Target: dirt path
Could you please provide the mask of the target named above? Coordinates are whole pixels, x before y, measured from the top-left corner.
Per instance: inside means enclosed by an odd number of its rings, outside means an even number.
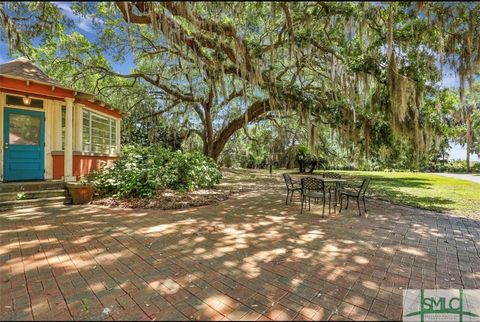
[[[472,181],[470,182],[480,183],[480,174],[468,174],[450,173],[436,173],[436,175],[447,177],[449,177],[463,180]]]

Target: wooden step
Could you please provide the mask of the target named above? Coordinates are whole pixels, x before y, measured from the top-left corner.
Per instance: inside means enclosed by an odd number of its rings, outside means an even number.
[[[33,199],[29,199],[9,201],[4,201],[0,202],[0,211],[23,208],[28,207],[32,207],[48,205],[65,204],[71,204],[71,198],[66,196],[56,196],[54,197],[39,198]]]
[[[31,191],[48,190],[56,190],[65,188],[65,183],[60,180],[50,180],[48,181],[42,181],[20,182],[14,182],[0,183],[0,193],[17,192]]]
[[[0,193],[0,202],[7,201],[13,201],[30,199],[34,199],[54,197],[66,196],[66,189],[54,189],[48,190],[49,189],[45,190],[26,191],[14,192],[6,192]]]

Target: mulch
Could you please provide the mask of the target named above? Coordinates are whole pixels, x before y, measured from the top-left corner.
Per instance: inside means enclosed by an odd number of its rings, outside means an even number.
[[[232,195],[239,192],[234,190],[218,189],[202,189],[190,192],[183,192],[167,189],[166,190],[158,191],[156,195],[150,198],[131,198],[120,200],[109,197],[107,198],[97,198],[92,201],[92,204],[101,205],[110,207],[129,208],[150,208],[167,210],[168,209],[177,209],[195,207],[213,204],[226,200]]]

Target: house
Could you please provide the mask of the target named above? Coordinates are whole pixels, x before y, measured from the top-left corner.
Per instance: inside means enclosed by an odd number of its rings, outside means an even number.
[[[121,112],[99,100],[94,95],[80,92],[56,83],[29,60],[25,58],[19,58],[0,65],[0,143],[0,181],[19,181],[61,179],[65,181],[74,181],[105,164],[109,164],[118,156],[120,149],[120,124],[122,116]]]

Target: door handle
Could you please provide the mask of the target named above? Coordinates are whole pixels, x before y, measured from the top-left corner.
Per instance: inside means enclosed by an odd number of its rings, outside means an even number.
[[[7,143],[4,144],[4,149],[8,149],[9,144]]]

